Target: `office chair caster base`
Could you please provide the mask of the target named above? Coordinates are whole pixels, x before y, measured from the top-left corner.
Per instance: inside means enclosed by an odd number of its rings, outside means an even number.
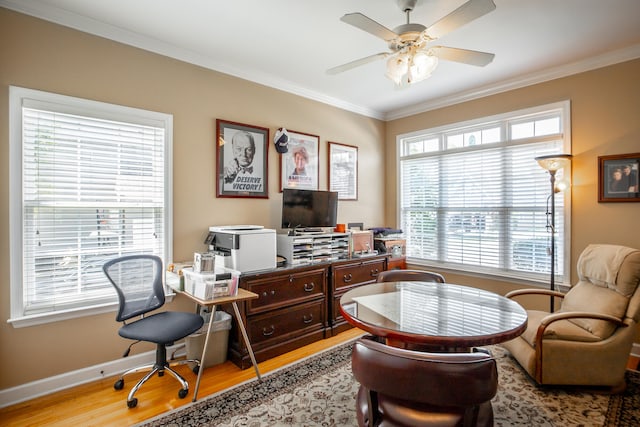
[[[122,379],[120,379],[114,383],[114,389],[117,390],[122,390],[124,387],[124,380]]]
[[[195,366],[192,370],[193,373],[197,375],[199,373],[200,367],[198,364],[197,366]]]
[[[180,389],[178,393],[178,397],[181,399],[185,398],[186,397],[188,393],[188,389]]]
[[[133,408],[137,406],[138,400],[137,398],[133,398],[133,399],[127,401],[127,404],[128,408]]]

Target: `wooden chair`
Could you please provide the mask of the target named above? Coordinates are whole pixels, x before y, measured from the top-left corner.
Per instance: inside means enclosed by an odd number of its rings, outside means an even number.
[[[356,403],[358,426],[419,426],[423,427],[464,426],[493,426],[493,415],[491,400],[497,393],[498,383],[497,365],[495,359],[484,353],[428,353],[391,347],[376,341],[371,337],[363,337],[354,344],[352,356],[352,368],[354,376],[360,385]]]
[[[420,281],[440,283],[445,283],[444,277],[440,274],[434,272],[419,270],[389,270],[378,273],[377,282],[411,281]]]

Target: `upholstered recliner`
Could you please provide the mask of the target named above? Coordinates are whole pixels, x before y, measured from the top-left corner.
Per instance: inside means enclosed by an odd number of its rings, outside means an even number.
[[[538,384],[554,385],[603,386],[615,392],[625,388],[625,371],[633,341],[637,335],[640,316],[640,250],[614,245],[589,245],[582,253],[577,264],[578,282],[565,294],[548,290],[519,290],[508,293],[506,297],[513,298],[526,294],[555,295],[562,299],[560,309],[553,313],[528,309],[528,325],[526,331],[515,339],[502,344]]]
[[[493,413],[491,402],[497,391],[498,383],[496,360],[484,353],[427,353],[391,347],[377,341],[372,337],[363,337],[354,344],[352,356],[352,368],[354,376],[361,385],[357,396],[356,409],[359,426],[404,426],[408,427],[493,426]]]

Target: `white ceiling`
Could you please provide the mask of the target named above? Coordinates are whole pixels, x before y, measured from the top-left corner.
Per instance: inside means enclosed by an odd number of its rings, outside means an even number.
[[[325,73],[327,69],[372,54],[388,51],[384,41],[341,21],[340,17],[346,13],[360,12],[391,29],[406,22],[406,17],[394,0],[182,0],[0,0],[1,6],[114,40],[320,101],[369,116],[388,120],[478,97],[640,57],[640,0],[495,0],[496,10],[442,37],[437,44],[495,53],[494,62],[482,68],[442,60],[431,78],[406,88],[398,89],[384,75],[385,60],[381,60],[332,76]],[[410,20],[428,26],[463,4],[467,0],[419,0]]]

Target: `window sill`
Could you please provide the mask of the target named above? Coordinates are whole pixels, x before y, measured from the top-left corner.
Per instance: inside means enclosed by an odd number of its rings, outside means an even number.
[[[20,328],[34,326],[67,320],[107,313],[116,311],[118,307],[118,303],[115,302],[107,304],[82,308],[71,309],[64,311],[58,311],[18,317],[9,319],[6,321],[15,328]],[[171,291],[165,294],[166,302],[171,302],[176,294]]]
[[[415,258],[408,259],[407,264],[419,266],[426,269],[431,268],[446,273],[447,271],[452,273],[485,279],[495,280],[503,282],[507,282],[515,284],[539,288],[549,288],[549,278],[542,279],[531,277],[527,277],[524,274],[519,276],[510,274],[496,272],[473,270],[469,268],[466,269],[459,266],[453,267],[437,263],[431,263]],[[556,290],[566,292],[570,289],[570,284],[559,282],[560,278],[556,277]]]

